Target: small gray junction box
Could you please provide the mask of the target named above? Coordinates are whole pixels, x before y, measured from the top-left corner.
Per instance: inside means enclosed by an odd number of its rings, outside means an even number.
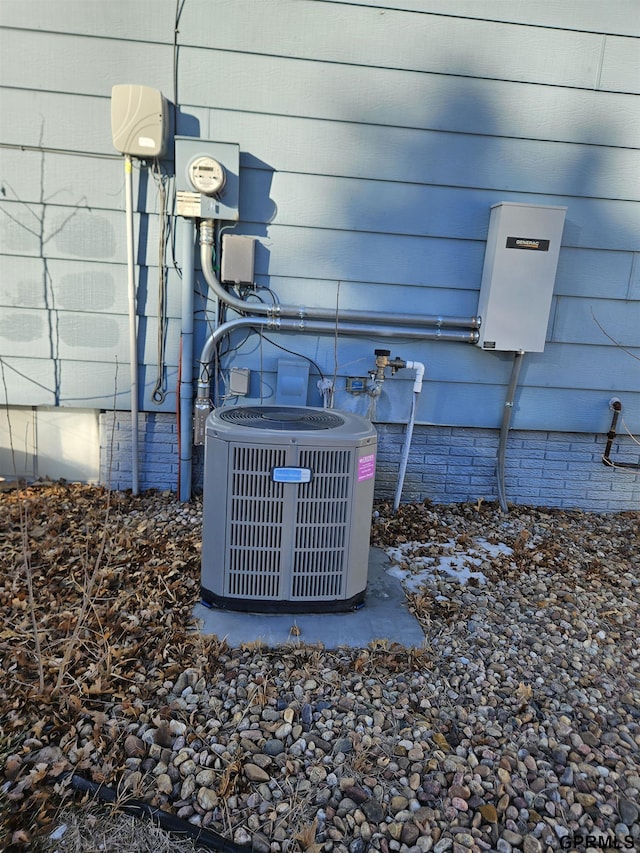
[[[481,322],[478,345],[485,350],[543,352],[545,343],[565,216],[567,208],[503,202],[492,206],[484,262],[478,309]]]
[[[254,284],[255,238],[248,236],[229,234],[223,234],[222,242],[221,281],[225,283],[242,284]]]

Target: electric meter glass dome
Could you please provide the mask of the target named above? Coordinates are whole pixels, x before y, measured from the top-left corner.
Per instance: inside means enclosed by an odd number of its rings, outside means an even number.
[[[220,192],[224,187],[226,180],[226,176],[224,168],[218,161],[211,157],[206,156],[202,156],[195,159],[189,166],[189,178],[194,188],[199,192],[205,195],[214,195]]]

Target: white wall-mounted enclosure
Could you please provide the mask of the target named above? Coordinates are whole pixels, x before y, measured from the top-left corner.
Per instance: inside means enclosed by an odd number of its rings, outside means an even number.
[[[112,87],[111,102],[111,115],[112,137],[114,147],[122,153],[137,157],[160,157],[166,152],[169,123],[167,102],[160,91],[147,86],[128,84],[119,84]]]
[[[367,581],[377,439],[372,423],[360,416],[317,408],[282,406],[235,406],[216,410],[207,418],[205,454],[201,596],[206,603],[239,610],[298,612],[353,609],[363,603]]]
[[[482,320],[478,345],[486,350],[540,352],[544,349],[565,216],[567,208],[503,202],[492,206],[479,299],[478,313]]]

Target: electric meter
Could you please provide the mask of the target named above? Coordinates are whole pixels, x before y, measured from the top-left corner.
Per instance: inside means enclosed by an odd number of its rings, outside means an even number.
[[[214,196],[220,193],[224,187],[226,180],[226,174],[224,168],[218,161],[211,157],[207,156],[199,156],[189,166],[188,175],[191,183],[196,191],[208,196]]]
[[[193,219],[213,219],[229,221],[239,221],[240,150],[238,144],[212,141],[188,137],[175,136],[175,161],[176,215]]]

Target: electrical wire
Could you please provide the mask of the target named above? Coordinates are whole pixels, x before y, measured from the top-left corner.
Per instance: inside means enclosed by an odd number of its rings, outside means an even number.
[[[328,407],[333,409],[334,401],[335,387],[336,387],[338,371],[338,352],[339,330],[339,307],[341,282],[339,279],[337,283],[336,298],[335,327],[334,332],[334,370],[331,387],[328,391]]]
[[[185,0],[176,0],[174,19],[173,46],[172,69],[173,94],[174,114],[174,129],[177,125],[175,120],[177,112],[178,94],[178,56],[179,44],[178,46],[179,23]]]
[[[257,285],[253,285],[245,288],[241,294],[241,298],[245,301],[249,301],[249,296],[254,296],[263,304],[265,304],[263,299],[258,295],[257,291],[262,290],[266,291],[270,296],[273,305],[277,305],[278,303],[276,296],[271,289],[265,286]]]
[[[620,420],[626,433],[632,440],[636,444],[640,445],[640,441],[632,432],[627,425],[623,417],[620,415]]]
[[[264,374],[263,365],[263,343],[264,337],[260,332],[259,338],[260,370],[260,380],[259,384],[260,398],[260,404],[263,405],[263,378]]]
[[[302,358],[308,361],[315,369],[323,381],[326,377],[316,362],[311,358],[299,352],[294,351],[283,346],[270,339],[267,335],[261,334],[261,337],[269,343],[269,344],[294,356]]]
[[[157,188],[159,201],[160,231],[158,245],[158,298],[157,327],[157,371],[155,384],[151,396],[152,401],[160,406],[166,398],[165,365],[166,332],[167,318],[166,302],[167,290],[167,273],[165,261],[167,242],[168,225],[166,179],[162,172],[157,160],[155,160],[151,168],[151,173]]]

